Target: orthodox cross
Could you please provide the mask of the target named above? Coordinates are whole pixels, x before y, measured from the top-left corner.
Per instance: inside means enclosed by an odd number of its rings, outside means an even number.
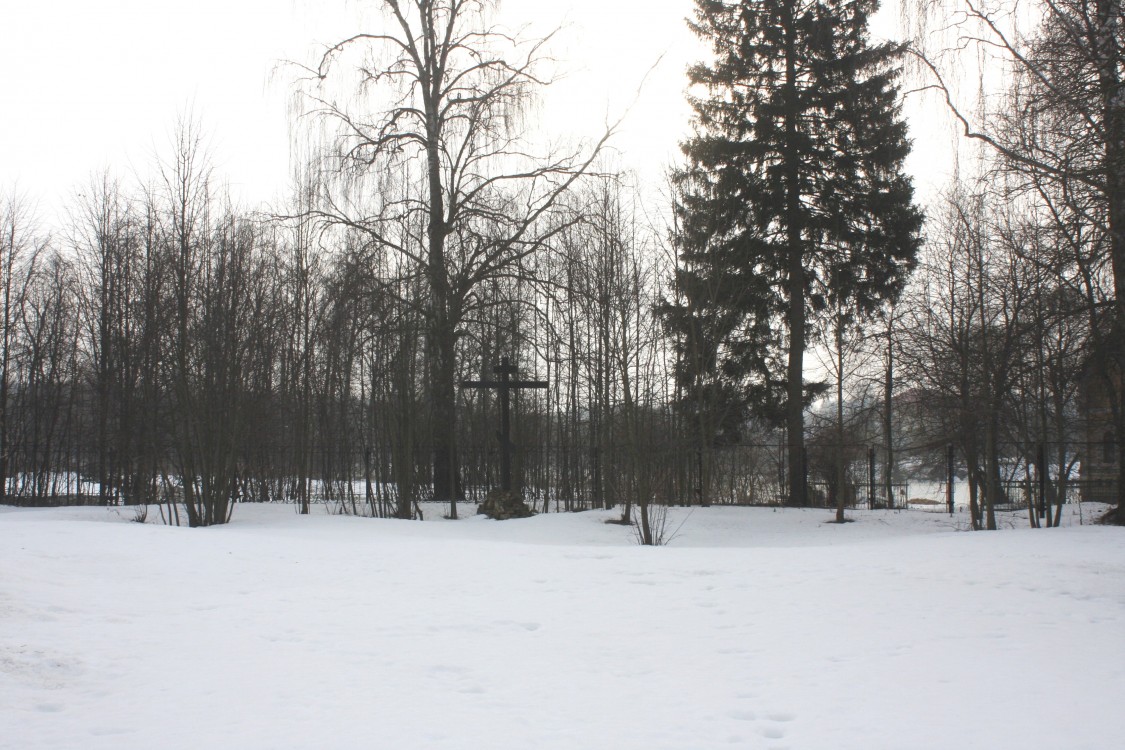
[[[499,440],[501,444],[501,490],[511,490],[511,455],[512,445],[510,439],[510,391],[514,389],[533,388],[538,389],[547,388],[547,381],[524,381],[511,379],[517,372],[517,367],[511,364],[508,357],[503,357],[500,364],[493,367],[493,372],[499,376],[499,380],[474,381],[468,380],[460,382],[462,387],[482,389],[497,389],[499,392],[501,407]]]

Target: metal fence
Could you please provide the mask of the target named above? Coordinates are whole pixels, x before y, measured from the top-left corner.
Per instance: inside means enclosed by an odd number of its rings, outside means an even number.
[[[564,511],[615,506],[640,500],[669,505],[787,505],[786,446],[776,442],[705,448],[655,441],[638,447],[615,441],[599,445],[525,446],[513,454],[514,484],[537,511]],[[405,502],[417,503],[433,499],[431,454],[423,450],[404,451],[398,446],[344,446],[312,452],[300,473],[289,462],[263,455],[241,461],[235,501],[332,503],[343,512],[390,516]],[[847,454],[861,457],[847,465],[842,493],[845,507],[947,510],[948,477],[953,473],[955,507],[967,506],[966,466],[960,457],[936,447],[897,451],[897,470],[888,486],[882,455],[875,446],[851,446]],[[1004,460],[997,508],[1013,510],[1035,505],[1085,501],[1117,503],[1117,484],[1112,465],[1097,465],[1097,473],[1083,472],[1078,449],[1062,453],[1071,457],[1064,473],[1053,463],[1042,470],[1036,462],[1014,456]],[[19,475],[9,478],[6,503],[25,506],[120,504],[176,501],[176,480],[166,472],[143,483],[154,490],[139,498],[116,490],[102,497],[97,481],[76,469],[35,483]],[[500,483],[501,455],[496,440],[465,444],[459,449],[459,485],[465,502],[476,503]],[[814,465],[807,469],[807,505],[824,507],[836,503],[835,483],[823,479],[828,469]],[[1035,457],[1037,452],[1024,450],[1018,455]]]

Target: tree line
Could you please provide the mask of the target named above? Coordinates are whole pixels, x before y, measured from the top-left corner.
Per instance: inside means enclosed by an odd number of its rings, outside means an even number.
[[[282,211],[247,211],[232,204],[212,171],[197,126],[184,122],[153,183],[136,188],[103,173],[79,191],[64,230],[48,235],[19,196],[6,196],[0,221],[4,231],[1,310],[4,322],[0,382],[3,499],[163,506],[194,526],[223,523],[237,501],[286,501],[307,513],[313,501],[330,499],[340,511],[413,518],[419,500],[440,499],[433,481],[435,445],[452,438],[460,448],[456,500],[477,499],[495,477],[495,395],[458,389],[456,425],[429,418],[437,384],[426,344],[430,295],[425,277],[362,229],[310,209],[317,188],[306,182]],[[654,299],[661,260],[628,197],[624,175],[599,177],[561,197],[545,224],[553,246],[478,285],[458,321],[455,381],[489,375],[492,364],[508,354],[550,380],[550,392],[518,402],[517,438],[532,447],[522,471],[552,488],[557,508],[609,506],[624,492],[610,458],[622,433],[620,411],[628,410],[633,439],[655,419],[665,395],[657,392],[660,346]]]
[[[895,485],[905,474],[941,470],[950,443],[969,482],[973,524],[992,529],[1013,480],[1040,481],[1054,511],[1031,523],[1053,525],[1086,456],[1090,392],[1100,393],[1114,451],[1121,451],[1122,407],[1116,163],[1120,6],[1102,1],[1044,5],[1033,34],[1010,35],[998,16],[967,3],[954,32],[1004,51],[1010,63],[1004,96],[970,110],[949,82],[948,53],[921,30],[911,44],[871,42],[872,0],[696,0],[692,27],[714,54],[689,72],[695,129],[664,192],[638,185],[603,153],[614,126],[595,144],[539,147],[524,128],[534,93],[546,83],[543,40],[526,41],[492,24],[485,1],[384,1],[385,27],[331,45],[299,78],[299,107],[317,127],[285,203],[253,211],[234,206],[214,174],[198,123],[184,121],[149,181],[135,187],[102,173],[79,191],[66,226],[49,235],[17,194],[5,198],[0,221],[0,499],[64,497],[102,503],[154,504],[192,526],[224,523],[238,501],[288,501],[305,513],[321,499],[343,512],[415,518],[421,500],[441,501],[452,516],[496,482],[496,396],[458,387],[460,380],[487,378],[502,355],[551,385],[517,400],[518,471],[525,494],[540,510],[617,506],[652,535],[652,503],[769,502],[846,506],[865,483],[870,504],[895,505]],[[903,165],[910,147],[900,101],[908,73],[937,88],[981,153],[982,177],[962,180],[924,220]]]

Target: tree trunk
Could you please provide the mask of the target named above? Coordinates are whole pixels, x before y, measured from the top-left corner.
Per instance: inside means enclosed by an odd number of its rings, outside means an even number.
[[[995,417],[990,415],[986,435],[985,476],[985,492],[984,505],[986,529],[991,530],[997,530],[995,507],[1001,491],[997,433],[998,429]]]
[[[894,374],[894,357],[892,331],[893,317],[888,321],[887,334],[887,360],[884,383],[884,437],[885,457],[884,480],[886,506],[889,510],[894,507],[893,486],[894,457],[893,448],[893,396]]]
[[[1121,51],[1118,44],[1118,26],[1122,21],[1121,0],[1094,0],[1096,27],[1094,33],[1095,57],[1100,87],[1105,143],[1105,174],[1111,261],[1116,307],[1110,340],[1118,344],[1125,339],[1125,101],[1120,74]],[[1121,377],[1125,364],[1121,357],[1114,353],[1109,355],[1109,365],[1117,377],[1108,378],[1117,407],[1115,415],[1115,434],[1118,446],[1118,464],[1116,521],[1125,525],[1125,409],[1120,408],[1125,400],[1122,395],[1125,384]]]
[[[428,274],[431,302],[428,343],[431,384],[431,435],[433,454],[433,501],[454,503],[463,496],[459,487],[455,440],[456,384],[455,379],[456,321],[452,308],[452,297],[445,255],[445,241],[448,229],[446,222],[439,147],[442,142],[441,113],[437,111],[442,92],[434,90],[424,96],[427,125],[427,183],[429,198],[428,207]],[[428,81],[435,89],[441,81]]]
[[[792,5],[786,5],[787,16],[784,30],[786,47],[785,100],[785,123],[787,147],[784,157],[787,207],[788,280],[787,284],[788,306],[789,347],[787,369],[787,416],[786,420],[789,442],[789,505],[807,506],[804,457],[803,382],[803,362],[805,346],[805,278],[800,219],[802,212],[800,188],[800,167],[796,151],[798,107],[796,85],[796,31]]]
[[[846,499],[845,494],[846,471],[844,460],[844,420],[843,397],[844,364],[843,341],[843,324],[841,319],[838,315],[836,323],[835,339],[837,360],[836,364],[837,368],[836,459],[836,515],[835,519],[837,523],[843,523],[845,519],[844,511]]]

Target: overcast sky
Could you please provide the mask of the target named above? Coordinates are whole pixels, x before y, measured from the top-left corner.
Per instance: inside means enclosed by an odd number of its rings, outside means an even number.
[[[291,73],[277,65],[285,59],[311,61],[322,46],[371,26],[375,0],[5,0],[0,15],[0,61],[3,107],[0,117],[0,193],[15,186],[38,201],[48,221],[58,206],[97,170],[108,166],[125,176],[149,174],[155,155],[164,149],[178,116],[191,109],[209,134],[218,171],[242,200],[255,204],[285,193],[289,178],[288,117]],[[549,47],[566,77],[543,92],[537,112],[555,137],[594,138],[607,121],[629,112],[615,145],[622,166],[636,170],[644,181],[655,182],[678,153],[677,143],[687,133],[690,111],[684,100],[684,68],[699,57],[702,48],[683,22],[693,8],[690,0],[502,0],[499,19],[510,28],[528,27],[529,36],[561,28]],[[917,157],[911,162],[924,183],[936,180],[930,161]],[[931,150],[933,137],[915,138],[922,152]]]

